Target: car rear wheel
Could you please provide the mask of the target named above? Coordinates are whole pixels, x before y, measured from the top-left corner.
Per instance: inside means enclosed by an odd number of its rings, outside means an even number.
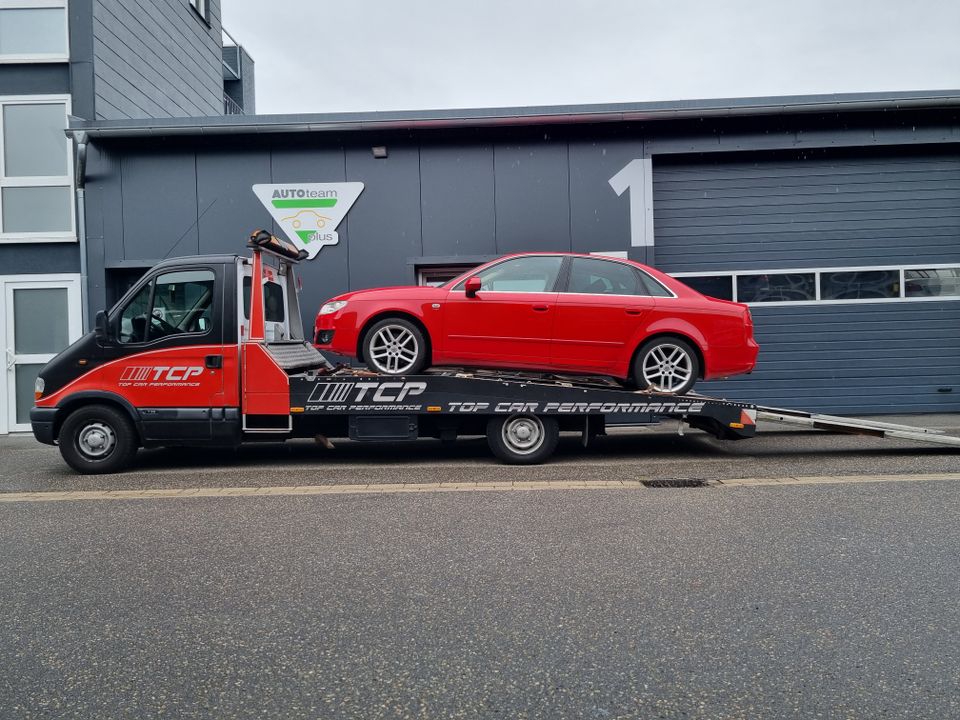
[[[538,464],[543,462],[553,454],[559,441],[559,425],[554,417],[522,414],[508,416],[495,416],[488,421],[487,430],[488,444],[495,456],[507,464]]]
[[[411,322],[398,318],[387,318],[376,323],[366,333],[363,343],[364,360],[372,370],[383,374],[394,375],[416,374],[425,368],[428,364],[426,340],[421,330]]]
[[[700,374],[700,365],[698,357],[691,344],[678,338],[664,337],[650,340],[640,348],[635,359],[633,369],[633,379],[639,389],[676,394],[684,394],[692,389]]]

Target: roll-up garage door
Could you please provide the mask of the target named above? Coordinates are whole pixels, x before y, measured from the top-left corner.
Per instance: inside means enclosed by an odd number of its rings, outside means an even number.
[[[750,303],[761,348],[759,364],[752,375],[698,385],[702,392],[771,405],[846,414],[960,411],[960,148],[950,145],[911,149],[823,151],[654,157],[653,191],[656,265],[705,292]]]

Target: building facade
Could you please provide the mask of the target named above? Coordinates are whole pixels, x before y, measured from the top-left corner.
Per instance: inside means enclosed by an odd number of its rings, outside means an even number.
[[[713,296],[751,303],[762,351],[753,375],[698,386],[705,393],[781,406],[843,413],[960,412],[960,107],[960,94],[952,92],[781,98],[551,108],[170,120],[77,122],[90,144],[85,167],[90,311],[107,307],[153,262],[177,255],[241,251],[251,229],[273,225],[250,188],[257,183],[362,181],[366,187],[338,229],[341,241],[304,265],[302,307],[311,315],[325,299],[352,288],[439,281],[502,253],[535,250],[615,253],[657,266]]]
[[[42,364],[83,332],[82,294],[85,253],[81,255],[83,205],[78,205],[74,147],[65,133],[70,119],[92,121],[222,115],[228,105],[232,112],[253,112],[253,62],[240,48],[232,48],[234,55],[245,58],[243,66],[227,68],[224,58],[232,49],[223,47],[219,0],[0,0],[0,337],[5,349],[5,370],[0,376],[0,432],[27,429],[33,381]]]

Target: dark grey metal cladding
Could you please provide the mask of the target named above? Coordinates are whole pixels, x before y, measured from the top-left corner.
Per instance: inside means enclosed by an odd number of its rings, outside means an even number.
[[[441,257],[453,255],[470,256],[493,255],[497,254],[494,190],[495,186],[493,145],[487,143],[475,144],[444,144],[420,146],[420,170],[423,246],[423,255]]]
[[[271,227],[272,220],[270,214],[256,199],[251,189],[254,184],[271,181],[271,160],[269,151],[245,147],[236,142],[213,150],[196,154],[196,183],[200,253],[236,252],[243,247],[244,241],[254,229]]]
[[[71,242],[60,243],[26,244],[17,243],[13,244],[0,243],[0,266],[4,275],[34,274],[77,273],[80,259],[78,244]]]
[[[789,407],[818,412],[861,414],[900,412],[958,412],[960,403],[960,302],[903,302],[767,307],[752,307],[761,354],[753,375],[698,384],[697,390],[705,394],[771,406]]]
[[[603,139],[569,142],[570,181],[569,196],[572,243],[571,250],[575,252],[616,251],[629,251],[631,259],[644,260],[630,245],[630,200],[627,194],[618,197],[608,181],[633,160],[644,157],[643,141],[637,139]]]
[[[201,250],[197,225],[198,209],[196,161],[193,153],[170,150],[166,152],[131,152],[123,154],[121,171],[123,180],[122,214],[123,242],[121,247],[113,246],[107,257],[108,265],[123,261],[141,260],[145,264],[168,257],[212,252],[216,249]]]
[[[0,95],[66,94],[70,93],[70,75],[68,65],[64,64],[0,64]]]
[[[654,215],[658,265],[668,272],[732,269],[761,269],[960,261],[960,152],[932,145],[928,150],[832,151],[783,154],[725,155],[705,162],[702,157],[656,158],[654,162]]]
[[[422,256],[420,200],[419,152],[417,145],[389,144],[387,158],[374,158],[369,146],[346,148],[346,176],[349,181],[362,181],[366,187],[347,216],[345,223],[350,230],[349,263],[349,282],[352,289],[402,284],[414,284],[413,270],[407,263],[408,258]]]
[[[545,139],[521,142],[496,144],[494,150],[497,253],[546,250],[558,251],[569,250],[571,246],[569,190],[569,160],[567,143]]]
[[[206,24],[192,9],[187,0],[134,0],[122,3],[115,0],[95,0],[93,10],[93,47],[97,118],[103,119],[220,115],[223,111],[223,94],[219,0],[210,0],[210,25]]]

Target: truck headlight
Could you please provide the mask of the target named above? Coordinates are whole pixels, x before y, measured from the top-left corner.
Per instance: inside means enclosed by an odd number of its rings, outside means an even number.
[[[320,315],[325,315],[335,313],[347,305],[347,301],[332,301],[324,304],[321,308],[319,312]]]
[[[35,400],[39,400],[42,396],[45,388],[45,382],[42,377],[38,377],[35,382]]]

